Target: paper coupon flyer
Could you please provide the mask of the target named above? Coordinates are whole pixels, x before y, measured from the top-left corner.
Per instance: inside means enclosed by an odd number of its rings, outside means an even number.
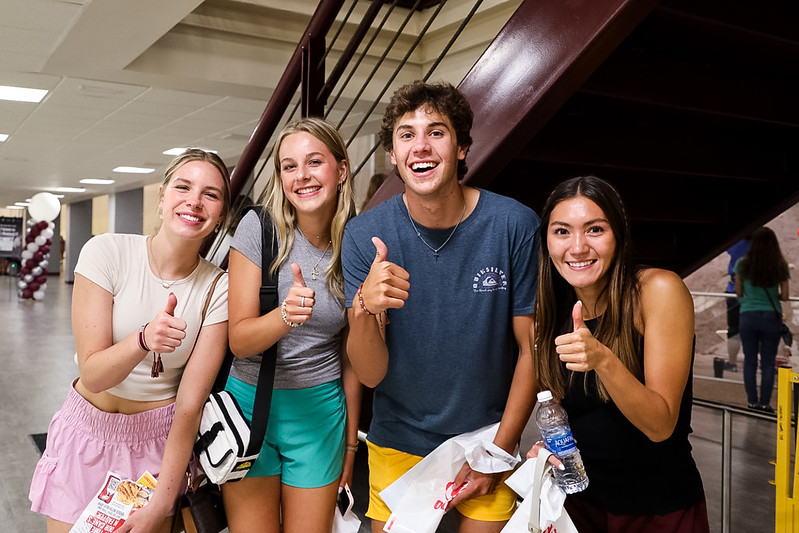
[[[70,530],[70,533],[110,533],[118,530],[130,515],[148,503],[156,486],[156,480],[149,472],[145,472],[137,481],[130,480],[109,471],[102,486],[96,495],[84,510],[78,520]]]

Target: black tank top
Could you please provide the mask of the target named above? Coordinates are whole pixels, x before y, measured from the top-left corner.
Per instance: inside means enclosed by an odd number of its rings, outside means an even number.
[[[677,424],[671,437],[662,442],[653,442],[625,418],[613,402],[603,402],[598,396],[595,372],[570,372],[563,365],[567,387],[566,397],[562,403],[567,411],[572,430],[589,478],[589,485],[583,494],[586,499],[612,513],[630,515],[644,515],[663,514],[692,507],[699,503],[704,497],[702,482],[691,452],[688,436],[691,432],[692,386],[692,370],[689,376],[682,398]],[[634,339],[639,356],[643,360],[643,337],[638,333]],[[587,326],[593,333],[598,319],[585,321]],[[571,386],[568,380],[573,373]],[[587,379],[587,395],[584,384]]]

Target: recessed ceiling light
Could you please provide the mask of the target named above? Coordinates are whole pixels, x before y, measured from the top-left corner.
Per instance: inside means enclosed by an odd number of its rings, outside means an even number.
[[[25,201],[27,202],[15,202],[15,205],[18,206],[26,207],[30,205],[29,201]]]
[[[123,173],[127,173],[144,174],[151,173],[155,171],[155,169],[151,168],[136,167],[126,166],[120,166],[113,169],[114,172]]]
[[[212,150],[203,148],[195,147],[177,147],[161,152],[165,155],[176,156],[183,154],[186,151],[193,148],[198,148],[207,152],[216,154],[217,152],[216,150]]]
[[[50,191],[68,193],[73,192],[85,192],[86,190],[85,188],[77,187],[58,187],[51,189],[52,190]]]
[[[115,180],[109,179],[96,179],[89,178],[85,179],[80,179],[80,183],[86,184],[99,185],[106,185],[115,183]]]
[[[45,90],[7,86],[6,86],[0,86],[0,100],[5,100],[25,102],[39,103],[49,91]]]
[[[9,137],[9,135],[7,134],[0,134],[0,142],[2,142],[6,141]]]
[[[14,205],[10,205],[5,207],[8,209],[13,210],[20,210],[25,209],[25,207]]]

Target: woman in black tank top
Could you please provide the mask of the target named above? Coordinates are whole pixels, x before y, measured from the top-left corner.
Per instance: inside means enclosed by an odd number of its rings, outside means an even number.
[[[566,507],[579,532],[620,532],[663,531],[708,533],[709,529],[702,481],[692,456],[688,439],[692,401],[691,386],[694,339],[693,297],[677,274],[661,269],[632,266],[630,255],[630,234],[628,220],[619,194],[608,182],[593,176],[569,179],[555,187],[542,212],[542,237],[535,325],[530,335],[535,348],[534,363],[540,390],[550,389],[565,407],[590,480],[587,490],[567,497]],[[527,455],[536,457],[539,443]]]

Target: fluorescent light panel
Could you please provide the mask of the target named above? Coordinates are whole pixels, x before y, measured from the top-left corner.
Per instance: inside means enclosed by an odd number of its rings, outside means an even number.
[[[14,205],[10,205],[5,207],[8,209],[13,210],[21,210],[25,209],[25,207]]]
[[[9,134],[0,134],[0,142],[4,142],[5,141],[9,138]]]
[[[49,190],[56,192],[66,193],[75,192],[77,193],[86,191],[86,189],[81,187],[57,187]]]
[[[38,103],[45,97],[48,92],[47,90],[35,89],[0,85],[0,100],[6,100],[24,102]]]
[[[80,179],[80,183],[84,184],[101,185],[106,185],[115,183],[115,180],[111,179],[96,179],[89,178],[85,179]]]
[[[212,150],[204,148],[194,147],[177,147],[161,152],[165,155],[176,156],[183,154],[186,151],[192,148],[198,148],[207,152],[216,154],[217,152],[216,150]]]
[[[123,173],[146,174],[151,173],[155,171],[155,169],[151,168],[136,167],[124,166],[120,166],[113,169],[114,172]]]

